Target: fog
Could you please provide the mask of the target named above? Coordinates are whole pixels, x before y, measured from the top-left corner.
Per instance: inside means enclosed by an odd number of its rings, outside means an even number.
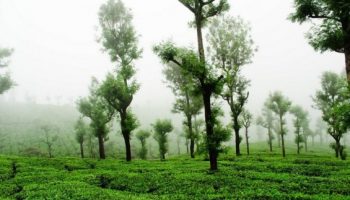
[[[17,102],[34,101],[39,104],[69,104],[75,107],[75,102],[79,97],[87,95],[91,77],[95,76],[101,81],[107,72],[112,70],[113,66],[107,54],[101,51],[101,45],[96,42],[98,30],[98,20],[97,13],[104,0],[26,0],[0,0],[0,43],[2,47],[10,47],[15,49],[9,68],[17,86],[2,97],[5,101]],[[344,69],[344,59],[342,54],[330,53],[319,54],[312,49],[305,38],[309,26],[292,23],[287,19],[289,14],[293,11],[292,0],[270,0],[266,1],[246,0],[229,0],[231,7],[229,14],[235,16],[239,15],[251,24],[253,40],[258,47],[258,51],[253,59],[253,63],[244,67],[243,73],[251,80],[250,95],[248,107],[254,114],[258,113],[265,99],[271,91],[280,90],[296,104],[300,104],[309,110],[314,118],[318,116],[318,112],[310,107],[313,103],[311,97],[320,84],[320,76],[323,71],[329,70],[340,72]],[[175,42],[185,46],[196,46],[195,31],[188,26],[188,22],[192,19],[192,15],[177,0],[125,0],[124,2],[132,11],[134,18],[133,23],[139,35],[139,46],[143,48],[143,57],[136,62],[137,72],[137,80],[141,84],[141,88],[134,99],[132,106],[137,113],[144,113],[139,117],[142,124],[146,125],[158,118],[174,117],[171,112],[174,96],[164,83],[162,72],[163,67],[159,59],[152,51],[152,46],[162,41],[170,38]],[[175,117],[178,121],[181,116]]]

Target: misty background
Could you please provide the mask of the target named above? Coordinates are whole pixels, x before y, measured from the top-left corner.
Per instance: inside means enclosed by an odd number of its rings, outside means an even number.
[[[101,81],[107,72],[113,70],[113,65],[110,61],[108,54],[101,52],[101,44],[96,42],[98,33],[98,11],[104,0],[32,0],[28,1],[18,0],[0,0],[0,43],[2,47],[15,48],[9,67],[11,74],[17,85],[5,94],[0,97],[2,101],[6,103],[2,108],[14,113],[16,109],[26,109],[26,106],[8,106],[13,103],[22,103],[45,104],[46,111],[42,111],[42,116],[51,115],[53,121],[60,117],[72,128],[74,121],[79,115],[75,108],[75,103],[78,98],[87,95],[92,75]],[[344,59],[342,54],[332,53],[318,54],[311,48],[305,38],[305,34],[311,26],[294,24],[287,19],[289,14],[293,11],[293,0],[269,0],[265,1],[247,0],[229,0],[231,8],[228,14],[234,16],[240,16],[251,25],[253,39],[259,50],[253,58],[253,63],[244,67],[243,74],[251,81],[249,102],[247,107],[255,116],[259,115],[262,106],[269,93],[276,90],[280,90],[292,100],[293,104],[299,104],[310,112],[312,125],[320,115],[318,111],[312,108],[313,102],[311,97],[320,86],[320,77],[323,72],[329,70],[341,73],[344,67]],[[162,73],[163,66],[158,57],[151,51],[154,45],[164,40],[171,39],[178,44],[195,47],[196,43],[195,31],[187,25],[192,19],[192,15],[177,0],[125,0],[125,5],[131,9],[134,17],[133,23],[139,36],[139,47],[143,48],[142,58],[136,61],[135,65],[138,71],[136,77],[141,86],[132,103],[132,107],[141,123],[141,126],[146,128],[158,118],[171,118],[180,132],[182,116],[170,113],[175,98],[164,82],[165,78]],[[40,107],[27,110],[29,118],[33,118],[33,114],[40,115]],[[290,129],[288,134],[290,138],[295,136]],[[71,113],[67,116],[61,116],[60,112]],[[225,121],[229,123],[229,116],[227,112]],[[252,127],[250,132],[254,133],[258,130]],[[225,101],[221,104],[226,107]]]

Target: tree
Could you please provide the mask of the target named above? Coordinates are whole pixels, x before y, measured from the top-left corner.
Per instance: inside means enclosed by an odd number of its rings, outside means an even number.
[[[141,144],[141,148],[139,152],[139,155],[141,159],[146,159],[147,157],[147,152],[148,152],[147,150],[146,141],[149,136],[150,138],[150,132],[146,130],[139,130],[136,134],[137,139],[139,140]]]
[[[202,28],[208,19],[221,13],[229,9],[229,6],[226,0],[219,0],[219,4],[215,4],[215,0],[210,0],[206,1],[202,0],[178,0],[194,14],[195,22],[195,26],[197,31],[198,51],[198,55],[191,49],[179,48],[170,42],[167,42],[156,46],[154,50],[159,57],[166,63],[173,63],[177,65],[195,80],[196,87],[202,95],[203,100],[205,121],[206,124],[207,144],[210,160],[210,170],[217,170],[217,158],[218,154],[215,139],[216,136],[214,132],[214,123],[215,119],[213,117],[211,99],[214,94],[220,94],[222,76],[216,74],[214,69],[206,63],[205,56],[202,32]]]
[[[274,151],[273,150],[273,148],[272,143],[275,138],[274,137],[273,133],[274,125],[273,126],[274,119],[272,111],[267,107],[268,105],[269,104],[265,103],[263,108],[262,111],[262,116],[258,117],[256,121],[257,124],[267,129],[268,133],[268,143],[270,152]]]
[[[295,138],[295,142],[297,145],[297,154],[300,154],[300,149],[302,148],[301,143],[305,142],[305,138],[302,134],[302,130],[305,134],[305,125],[307,118],[307,112],[301,107],[297,105],[291,107],[290,111],[294,116],[294,120],[293,122],[295,130],[296,137]]]
[[[288,98],[284,97],[282,93],[278,91],[275,92],[269,95],[269,97],[267,103],[268,108],[270,109],[278,116],[279,120],[279,126],[280,128],[279,133],[281,137],[282,149],[282,154],[284,158],[286,156],[285,149],[285,145],[284,136],[286,133],[287,132],[284,126],[285,126],[286,122],[284,117],[290,109],[291,105],[291,101]]]
[[[167,153],[168,149],[168,140],[167,135],[174,129],[170,120],[162,120],[158,119],[154,124],[152,124],[154,131],[154,139],[158,142],[159,148],[160,158],[161,160],[165,160],[165,154]]]
[[[253,118],[252,114],[247,110],[243,110],[241,117],[241,119],[240,123],[244,126],[245,130],[246,147],[247,149],[247,155],[250,155],[249,147],[249,143],[248,130],[251,125]]]
[[[138,127],[138,123],[136,117],[131,112],[129,108],[133,99],[134,94],[138,91],[139,85],[134,78],[136,71],[133,62],[141,56],[142,51],[137,47],[138,43],[138,39],[135,30],[131,23],[132,15],[120,0],[116,2],[113,0],[109,0],[106,4],[102,5],[99,12],[99,20],[102,31],[100,41],[105,49],[109,54],[112,62],[116,62],[116,75],[108,74],[106,79],[103,83],[100,90],[101,94],[107,101],[119,114],[121,131],[124,139],[126,152],[126,160],[131,162],[131,151],[130,140],[132,131]]]
[[[303,134],[303,140],[305,148],[306,153],[308,150],[308,141],[309,137],[313,135],[313,131],[311,129],[309,123],[310,125],[310,120],[307,118],[306,118],[302,126]]]
[[[13,86],[14,86],[14,82],[13,81],[8,73],[7,73],[3,75],[0,75],[0,95],[7,91],[8,90]],[[4,68],[8,66],[9,62],[8,58],[12,55],[13,50],[12,49],[0,48],[0,68]]]
[[[44,133],[44,138],[41,140],[47,147],[48,154],[49,158],[53,158],[53,147],[54,143],[58,140],[58,136],[56,135],[52,136],[50,132],[54,129],[54,128],[48,125],[44,125],[40,127],[41,129]]]
[[[206,0],[208,1],[202,0],[179,0],[180,4],[181,3],[187,8],[191,11],[194,16],[194,25],[196,29],[197,36],[198,50],[200,61],[200,62],[204,64],[205,62],[205,54],[203,40],[202,28],[203,28],[208,20],[209,19],[222,13],[228,10],[229,9],[229,5],[226,0]],[[216,4],[214,3],[219,2]]]
[[[78,143],[79,143],[80,147],[81,158],[84,158],[84,143],[88,134],[88,128],[85,123],[82,117],[80,117],[77,121],[74,127],[75,131],[75,138]]]
[[[311,45],[316,50],[323,52],[328,50],[337,52],[345,54],[345,62],[346,66],[347,80],[350,81],[350,11],[350,3],[346,0],[295,0],[294,6],[295,4],[296,11],[291,14],[290,18],[293,22],[297,22],[302,23],[312,20],[323,20],[319,23],[316,23],[307,36]]]
[[[241,127],[239,120],[239,115],[244,111],[244,106],[248,100],[249,92],[247,92],[247,88],[249,85],[249,81],[244,78],[241,74],[242,67],[245,65],[250,63],[255,51],[253,41],[250,34],[250,27],[240,18],[227,17],[214,18],[209,29],[208,40],[210,47],[208,50],[210,57],[214,65],[222,71],[224,83],[224,89],[221,95],[228,104],[229,105],[233,122],[233,127],[235,134],[235,144],[236,155],[240,156],[240,140],[239,131]]]
[[[195,94],[195,86],[192,77],[187,74],[183,72],[179,66],[173,64],[169,64],[163,71],[163,72],[166,77],[167,82],[169,87],[172,91],[176,98],[175,103],[173,107],[173,113],[183,113],[186,119],[183,124],[187,127],[186,129],[187,135],[186,133],[186,138],[190,140],[190,152],[191,158],[195,158],[194,151],[195,141],[197,137],[193,129],[193,118],[198,115],[199,115],[202,108],[203,104],[202,100],[198,94]]]
[[[104,143],[108,138],[109,127],[106,125],[113,119],[114,113],[114,109],[109,104],[104,97],[100,96],[98,92],[100,86],[97,80],[93,78],[90,88],[90,95],[87,97],[79,99],[77,103],[78,109],[81,114],[86,117],[90,118],[91,121],[90,124],[95,137],[98,139],[99,153],[100,159],[106,159],[105,152]]]
[[[315,105],[322,113],[322,119],[327,123],[328,127],[328,134],[335,140],[335,144],[332,145],[332,148],[334,148],[337,159],[343,152],[341,150],[345,148],[340,144],[340,140],[346,132],[348,128],[348,123],[343,117],[347,115],[340,108],[344,105],[344,103],[348,104],[347,99],[348,99],[347,95],[348,89],[346,83],[346,79],[339,75],[335,73],[331,72],[324,72],[321,78],[321,89],[317,91],[315,96],[313,98]]]
[[[324,141],[323,136],[326,129],[327,131],[327,125],[323,120],[322,118],[318,118],[316,122],[316,132],[315,130],[316,135],[320,136],[319,137],[319,141],[322,145],[323,143],[323,139]]]

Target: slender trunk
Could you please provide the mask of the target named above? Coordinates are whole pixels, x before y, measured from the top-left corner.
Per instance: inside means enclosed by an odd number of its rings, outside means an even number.
[[[268,135],[269,139],[268,137],[269,143],[270,152],[274,151],[273,150],[272,143],[272,137],[271,128],[268,128]]]
[[[300,136],[299,129],[297,129],[297,136],[296,140],[297,146],[297,153],[299,156],[300,152]]]
[[[312,146],[316,145],[315,144],[315,136],[312,136]]]
[[[282,154],[284,158],[286,156],[285,151],[284,135],[282,116],[281,114],[280,116],[280,128],[281,134],[280,132],[281,136],[282,148]]]
[[[306,136],[304,139],[305,148],[305,152],[308,152],[308,141],[307,143],[308,138]]]
[[[123,134],[124,142],[125,142],[126,154],[126,161],[129,161],[127,162],[131,161],[131,151],[130,138],[129,134]]]
[[[350,84],[350,47],[345,47],[345,57],[346,71],[348,83]],[[350,46],[349,44],[348,46]]]
[[[238,119],[238,117],[234,117],[233,122],[233,127],[235,134],[235,150],[236,156],[240,156],[241,155],[240,148],[241,139],[239,133],[239,128],[240,130]]]
[[[130,132],[127,126],[126,120],[127,118],[127,111],[128,110],[124,109],[120,112],[120,124],[124,141],[125,145],[126,155],[126,161],[131,161],[131,154],[130,137]]]
[[[185,142],[186,148],[186,153],[189,154],[189,143],[187,137],[186,139],[186,144]]]
[[[335,148],[336,158],[339,158],[340,154],[340,145],[341,147],[340,143],[340,139],[336,139],[336,144]]]
[[[277,132],[277,136],[278,148],[281,148],[281,137],[280,133],[278,134]]]
[[[193,133],[192,120],[192,119],[191,115],[187,115],[187,124],[189,129],[190,145],[190,154],[191,158],[194,158],[195,157],[194,152],[194,147],[195,141]]]
[[[84,151],[83,146],[83,142],[81,142],[80,145],[81,158],[84,158]]]
[[[178,156],[179,154],[180,156],[180,141],[177,141]]]
[[[214,126],[212,117],[211,102],[211,93],[208,93],[208,91],[204,89],[203,92],[203,100],[205,115],[206,128],[207,138],[207,143],[209,155],[210,163],[210,170],[217,170],[217,151],[216,144],[214,139],[215,135],[214,137],[213,125]]]
[[[105,153],[104,144],[104,140],[102,134],[99,134],[98,138],[99,150],[100,159],[104,159],[106,158]]]
[[[247,150],[247,155],[250,155],[249,146],[248,133],[248,127],[246,127],[245,130],[246,146]]]
[[[200,61],[204,64],[205,64],[205,55],[203,42],[202,29],[202,20],[199,16],[197,17],[196,18],[196,27],[197,35],[198,49]]]

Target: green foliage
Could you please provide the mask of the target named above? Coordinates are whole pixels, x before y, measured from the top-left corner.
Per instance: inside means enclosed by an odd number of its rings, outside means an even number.
[[[249,128],[251,125],[253,119],[253,115],[247,110],[246,109],[242,111],[241,119],[240,123],[246,128]]]
[[[0,95],[4,93],[4,92],[8,90],[12,87],[13,87],[15,83],[13,81],[8,73],[7,73],[3,75],[0,74]],[[13,50],[11,49],[1,48],[0,46],[0,68],[3,68],[8,66],[9,62],[8,58],[12,55]]]
[[[165,160],[165,154],[167,153],[168,149],[168,139],[167,135],[173,130],[173,126],[170,120],[162,120],[158,119],[154,124],[152,124],[154,131],[154,138],[158,143],[159,147],[159,151],[161,160]]]
[[[296,11],[290,15],[290,19],[294,22],[298,22],[302,23],[308,21],[312,19],[321,19],[323,23],[318,23],[312,28],[307,37],[308,37],[311,45],[317,50],[324,51],[328,50],[345,53],[345,47],[347,49],[350,36],[349,27],[350,13],[348,12],[350,9],[350,3],[346,0],[295,0],[295,7]]]
[[[228,0],[218,0],[220,1],[214,0],[209,0],[205,1],[201,0],[178,0],[195,15],[195,19],[192,25],[196,27],[203,27],[206,23],[209,18],[213,17],[222,13],[228,10],[229,10],[229,5],[227,1]]]
[[[290,110],[290,113],[294,115],[294,119],[293,122],[295,130],[296,137],[295,138],[295,143],[299,146],[297,147],[301,148],[300,143],[304,142],[307,140],[307,136],[309,132],[310,134],[309,127],[309,121],[307,117],[308,113],[301,107],[297,105],[293,106],[292,106]],[[302,129],[303,131],[304,136],[302,136]],[[298,149],[298,154],[300,151],[300,149]]]
[[[128,65],[130,65],[133,60],[139,58],[141,54],[141,50],[138,49],[137,44],[138,40],[134,28],[131,23],[132,19],[132,16],[129,10],[126,8],[121,0],[116,1],[114,0],[108,0],[107,3],[102,5],[99,12],[99,20],[102,31],[101,34],[100,41],[104,47],[104,50],[108,51],[112,61],[115,62],[120,62],[123,67],[123,73],[126,79],[132,76],[133,72]]]
[[[214,174],[209,174],[207,168],[207,161],[175,158],[166,162],[137,160],[132,163],[126,163],[121,161],[111,160],[96,161],[89,159],[83,160],[75,158],[60,158],[46,159],[14,157],[0,157],[0,199],[61,199],[65,200],[72,199],[84,200],[95,199],[135,199],[140,200],[153,199],[280,199],[347,199],[350,192],[348,185],[348,178],[350,171],[348,167],[350,161],[340,161],[332,159],[325,155],[319,156],[302,155],[297,158],[294,156],[284,159],[271,155],[254,156],[237,158],[233,161],[225,160],[219,160],[221,167],[220,171]],[[15,177],[11,178],[13,161],[18,167]],[[91,169],[87,162],[95,162],[95,169]],[[71,171],[65,170],[69,167]]]
[[[91,120],[90,125],[93,130],[95,137],[101,137],[106,138],[108,133],[109,129],[107,125],[112,119],[114,114],[114,110],[113,109],[103,97],[98,94],[98,91],[100,86],[96,79],[93,79],[90,88],[90,94],[88,97],[82,98],[77,102],[78,109],[80,113]]]
[[[84,143],[85,140],[89,130],[84,121],[83,118],[80,117],[77,121],[74,127],[75,131],[76,141],[80,144]]]
[[[147,151],[148,153],[146,143],[147,138],[149,138],[151,134],[149,131],[145,130],[139,130],[136,134],[136,138],[139,140],[141,144],[141,148],[139,152],[139,155],[141,159],[146,159],[147,157]]]

